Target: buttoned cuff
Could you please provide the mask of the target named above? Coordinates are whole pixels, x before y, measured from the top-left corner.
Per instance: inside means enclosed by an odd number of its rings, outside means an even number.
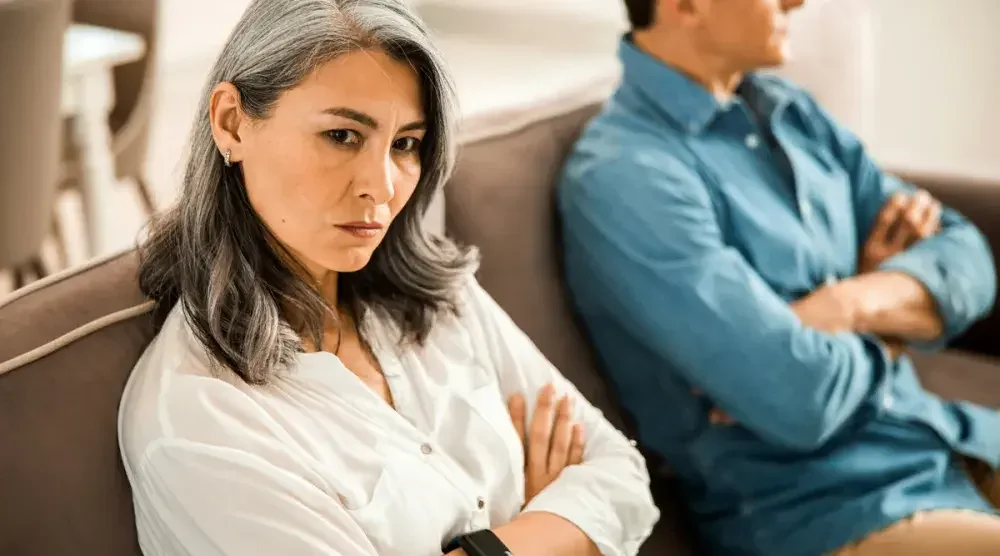
[[[566,468],[558,479],[540,492],[527,504],[522,513],[537,512],[546,512],[563,518],[575,525],[597,546],[603,556],[635,556],[644,540],[650,535],[656,519],[650,520],[643,516],[636,516],[636,520],[630,524],[629,516],[618,516],[609,501],[600,499],[585,489],[570,483],[565,479],[571,479],[568,474],[582,469]],[[627,531],[638,526],[647,530]],[[652,521],[647,528],[643,527],[646,521]]]
[[[880,266],[879,271],[901,272],[920,282],[929,293],[935,304],[943,326],[943,332],[937,340],[913,343],[919,350],[936,351],[944,348],[952,338],[960,333],[967,323],[966,315],[971,309],[964,306],[963,298],[956,289],[963,286],[950,283],[947,269],[942,267],[938,258],[921,250],[919,245],[888,259]]]

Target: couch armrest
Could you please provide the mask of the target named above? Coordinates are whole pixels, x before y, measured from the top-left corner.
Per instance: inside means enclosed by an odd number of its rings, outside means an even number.
[[[946,205],[958,211],[971,220],[985,235],[990,245],[996,263],[996,258],[1000,253],[1000,180],[977,179],[955,175],[908,172],[893,172],[906,181],[926,190]],[[956,340],[952,347],[980,354],[1000,357],[1000,344],[997,340],[1000,336],[1000,311],[994,310],[985,318],[972,327],[966,334]]]

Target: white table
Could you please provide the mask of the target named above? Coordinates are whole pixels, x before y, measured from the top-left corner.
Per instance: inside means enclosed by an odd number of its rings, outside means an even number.
[[[146,46],[142,37],[135,34],[94,26],[73,24],[65,34],[61,113],[72,120],[72,140],[80,152],[81,182],[90,256],[99,256],[109,253],[117,243],[114,237],[115,200],[114,192],[117,181],[111,133],[108,117],[115,104],[113,76],[113,67],[140,60],[145,54]]]

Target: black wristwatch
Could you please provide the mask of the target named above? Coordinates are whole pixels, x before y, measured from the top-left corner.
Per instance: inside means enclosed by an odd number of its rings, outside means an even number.
[[[474,532],[465,534],[455,538],[445,549],[446,554],[451,551],[460,548],[464,550],[469,556],[513,556],[513,554],[493,532],[489,530],[481,530]]]

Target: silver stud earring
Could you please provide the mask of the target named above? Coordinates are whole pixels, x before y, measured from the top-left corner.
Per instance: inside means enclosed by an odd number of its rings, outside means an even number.
[[[223,153],[224,163],[226,167],[230,167],[231,165],[230,156],[231,158],[231,151],[232,150],[228,149]]]

